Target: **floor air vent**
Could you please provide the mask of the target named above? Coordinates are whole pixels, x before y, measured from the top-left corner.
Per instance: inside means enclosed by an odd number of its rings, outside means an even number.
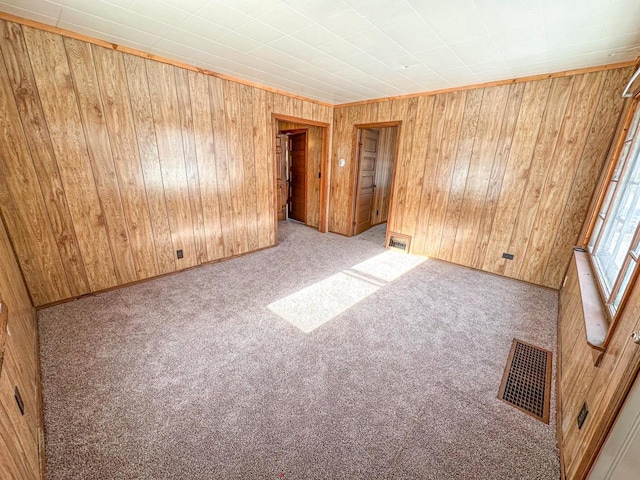
[[[399,234],[391,232],[389,236],[388,247],[394,249],[407,253],[409,252],[411,237],[407,235]]]
[[[551,368],[552,356],[551,352],[518,340],[514,339],[507,362],[499,391],[498,398],[529,414],[545,423],[549,423],[549,411],[551,383]]]

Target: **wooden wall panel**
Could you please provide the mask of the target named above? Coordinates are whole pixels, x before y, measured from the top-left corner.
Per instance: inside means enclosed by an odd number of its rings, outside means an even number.
[[[89,291],[89,285],[76,237],[73,223],[55,157],[48,129],[36,87],[35,80],[21,28],[17,25],[0,22],[0,47],[11,85],[33,162],[52,229],[58,248],[63,267],[66,273],[71,295],[81,295]],[[3,94],[3,98],[10,99],[10,94]],[[2,118],[10,118],[4,114]],[[42,286],[46,289],[50,286]]]
[[[133,255],[137,280],[154,276],[159,273],[150,212],[147,199],[141,162],[130,160],[138,158],[138,149],[133,115],[130,100],[123,54],[118,52],[93,45],[95,67],[102,98],[105,118],[111,144],[114,165],[120,187],[119,191]]]
[[[569,261],[570,246],[575,243],[619,118],[623,104],[619,91],[632,70],[628,68],[600,71],[577,75],[419,97],[335,108],[332,163],[330,231],[350,235],[355,153],[352,137],[355,124],[379,121],[401,121],[398,160],[390,218],[391,230],[412,236],[412,251],[558,289]],[[348,164],[341,169],[336,165],[339,158],[344,158]],[[514,260],[502,259],[503,252],[514,254]]]
[[[567,274],[567,280],[560,293],[559,342],[561,349],[561,365],[558,383],[561,395],[559,413],[561,453],[567,479],[585,479],[592,463],[604,440],[640,367],[640,348],[630,338],[632,332],[640,329],[640,283],[636,283],[632,290],[626,307],[621,314],[615,331],[598,367],[594,366],[591,348],[587,345],[584,330],[584,320],[575,262],[572,258]],[[585,401],[589,408],[589,413],[582,428],[578,430],[576,418]]]
[[[195,152],[198,170],[203,220],[205,228],[203,232],[208,262],[224,257],[224,245],[222,234],[220,216],[220,204],[218,196],[218,181],[212,121],[211,106],[208,101],[193,101],[192,105],[193,111],[193,135],[195,143]],[[208,99],[209,95],[207,79],[205,75],[189,71],[188,77],[190,97],[197,99]]]
[[[7,219],[8,231],[35,304],[43,305],[274,245],[277,241],[273,199],[273,112],[331,124],[333,117],[332,108],[207,75],[26,26],[0,21],[0,102],[3,142],[14,147],[0,151],[0,210]],[[183,259],[177,259],[176,250],[183,250]]]
[[[30,480],[40,478],[41,464],[45,459],[39,454],[44,453],[43,432],[39,386],[39,366],[37,340],[37,329],[35,313],[16,258],[10,244],[0,215],[0,257],[2,261],[0,272],[0,302],[8,314],[6,343],[0,376],[0,477]],[[24,403],[24,415],[19,411],[14,396],[14,390],[17,386]]]
[[[190,195],[185,163],[175,78],[176,67],[148,60],[145,63],[153,115],[162,180],[169,219],[173,248],[176,252],[181,249],[184,255],[182,259],[176,258],[176,268],[180,269],[197,265],[197,257],[195,249],[193,222],[193,217],[191,213]]]
[[[191,98],[188,75],[189,72],[183,69],[175,69],[176,87],[178,103],[178,109],[180,120],[180,127],[185,164],[185,170],[187,179],[189,203],[192,219],[195,256],[198,265],[208,261],[206,242],[207,238],[205,226],[196,150],[196,143]]]
[[[212,114],[212,122],[214,138],[214,153],[216,160],[216,168],[219,192],[221,227],[223,239],[224,255],[231,256],[236,253],[235,238],[236,238],[230,176],[227,143],[227,134],[224,95],[223,87],[224,81],[213,77],[208,78],[210,97],[210,102]]]
[[[4,64],[0,64],[0,134],[3,146],[0,150],[0,164],[2,171],[0,178],[0,199],[2,203],[2,212],[7,219],[7,227],[16,232],[14,243],[20,252],[20,258],[24,274],[32,287],[32,295],[35,301],[45,302],[60,296],[68,296],[70,292],[54,234],[51,229],[35,169],[30,160],[30,154],[24,132],[21,127],[20,117],[14,101]],[[27,198],[31,201],[20,200]]]
[[[116,177],[110,140],[108,133],[92,55],[91,45],[74,39],[65,38],[64,43],[77,100],[93,176],[112,255],[113,262],[118,283],[128,283],[136,280],[136,276],[132,252],[130,247],[127,227],[125,223],[118,182]]]
[[[137,140],[139,158],[143,174],[144,186],[146,193],[154,238],[159,273],[164,274],[176,270],[176,265],[164,187],[161,169],[147,77],[145,60],[139,57],[124,54],[124,59],[127,82],[127,87],[130,93],[130,98]],[[135,188],[143,188],[142,184],[137,184]]]
[[[92,291],[108,288],[118,284],[103,211],[100,202],[78,107],[78,102],[70,71],[62,36],[23,26],[24,34],[40,97],[58,165],[90,286]]]

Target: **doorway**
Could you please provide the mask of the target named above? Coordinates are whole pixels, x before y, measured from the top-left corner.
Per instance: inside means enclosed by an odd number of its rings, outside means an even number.
[[[328,124],[278,115],[274,115],[275,145],[276,216],[278,221],[295,220],[323,232],[327,231],[327,174],[328,167],[327,136]]]
[[[286,145],[287,151],[284,157],[288,174],[287,181],[287,204],[286,206],[287,214],[286,218],[295,220],[303,223],[307,222],[306,212],[307,198],[307,165],[308,151],[307,142],[308,132],[305,128],[303,131],[281,131],[286,137]]]
[[[364,125],[356,126],[356,167],[353,212],[352,235],[363,235],[381,243],[385,242],[391,203],[393,177],[397,151],[398,125],[383,125]]]

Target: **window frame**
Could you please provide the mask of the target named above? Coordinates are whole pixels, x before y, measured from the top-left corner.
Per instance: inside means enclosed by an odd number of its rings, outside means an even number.
[[[597,201],[593,207],[587,231],[583,241],[582,248],[587,251],[590,265],[593,272],[605,315],[609,320],[609,332],[605,341],[605,346],[617,320],[623,312],[632,289],[640,272],[640,223],[637,225],[628,249],[625,254],[622,264],[609,291],[604,279],[604,274],[594,254],[599,246],[621,187],[624,176],[631,164],[628,160],[636,146],[640,150],[640,94],[631,100],[626,109],[623,128],[618,133],[614,149],[611,154],[608,169],[599,186]],[[617,307],[614,305],[629,269],[629,263],[635,262]],[[602,210],[613,182],[617,183],[608,201],[606,212],[602,217]],[[627,138],[631,127],[637,114],[638,119],[632,138]],[[617,179],[613,179],[620,161],[624,161]],[[590,245],[597,225],[598,229],[594,243]],[[635,160],[640,162],[640,152]],[[625,151],[625,144],[629,144],[629,148]],[[623,153],[627,157],[622,160]]]

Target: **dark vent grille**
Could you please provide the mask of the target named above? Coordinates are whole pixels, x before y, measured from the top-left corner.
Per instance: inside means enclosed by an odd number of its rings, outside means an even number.
[[[399,250],[403,252],[408,253],[410,244],[411,237],[403,234],[391,233],[389,236],[388,247]]]
[[[552,353],[548,351],[521,341],[514,339],[503,377],[498,398],[546,423],[549,423],[549,405],[550,401]]]
[[[391,238],[389,244],[390,247],[402,250],[406,250],[407,247],[406,242],[404,239],[399,239],[392,237]]]

